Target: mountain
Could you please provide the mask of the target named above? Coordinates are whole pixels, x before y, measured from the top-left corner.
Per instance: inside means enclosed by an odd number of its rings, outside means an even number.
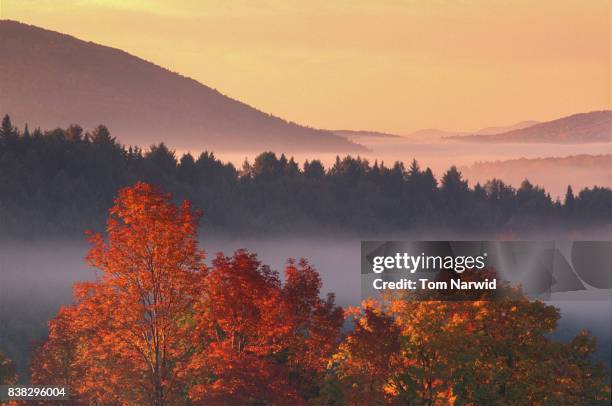
[[[584,143],[607,142],[612,141],[612,111],[608,110],[576,114],[558,119],[537,124],[525,128],[489,135],[473,135],[449,137],[457,140],[481,142],[504,142],[527,143]]]
[[[163,141],[180,149],[227,151],[237,152],[270,150],[288,152],[361,152],[365,148],[331,132],[304,127],[260,111],[246,104],[226,96],[214,89],[120,50],[80,40],[71,36],[12,21],[2,20],[0,26],[0,72],[0,114],[8,113],[16,124],[21,126],[27,121],[30,127],[52,128],[77,123],[89,130],[99,124],[106,124],[113,134],[126,143],[144,146]]]
[[[522,121],[513,125],[507,126],[499,126],[487,127],[480,130],[475,133],[481,135],[488,135],[497,134],[510,131],[523,129],[534,125],[540,122],[533,120],[529,120],[527,121]]]
[[[445,139],[477,134],[477,135],[494,134],[513,130],[522,129],[537,124],[537,121],[523,121],[513,125],[507,126],[501,126],[487,127],[470,134],[469,132],[461,131],[452,131],[436,129],[422,129],[408,134],[403,137],[415,141],[440,141]]]

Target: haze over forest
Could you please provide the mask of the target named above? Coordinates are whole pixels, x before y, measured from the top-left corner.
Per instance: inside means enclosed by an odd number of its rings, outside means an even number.
[[[554,160],[535,161],[542,170],[537,181],[555,196],[562,196],[565,186],[547,174],[556,174],[577,189],[593,185],[610,186],[606,175],[596,175],[591,180],[581,176],[583,166],[598,173],[607,172],[606,161],[588,157],[612,153],[612,111],[603,111],[579,114],[547,122],[528,120],[514,124],[489,127],[473,132],[427,129],[400,135],[382,133],[369,128],[362,131],[319,130],[288,122],[225,96],[217,90],[119,50],[80,40],[70,36],[4,19],[0,24],[0,53],[12,56],[3,61],[0,79],[0,112],[10,113],[14,124],[47,129],[78,124],[90,130],[103,123],[126,145],[136,145],[144,148],[163,141],[179,152],[191,152],[196,156],[204,150],[213,151],[219,156],[239,166],[246,156],[252,159],[264,150],[294,154],[298,160],[319,159],[325,164],[332,164],[337,154],[353,153],[369,159],[391,163],[398,160],[407,164],[414,157],[440,175],[452,164],[467,167],[478,162],[565,157],[581,154],[581,159],[572,160],[579,166],[572,172]],[[512,175],[505,173],[501,178],[516,187],[520,185],[518,171]],[[468,179],[473,183],[484,180],[468,170]],[[522,146],[533,142],[541,143],[539,147]],[[493,169],[486,176],[496,176]],[[472,142],[480,143],[474,150]],[[490,163],[489,170],[497,164]]]
[[[164,239],[166,253],[201,242],[209,257],[194,256],[192,263],[240,278],[250,273],[239,266],[228,272],[212,262],[215,253],[249,248],[274,269],[282,270],[288,258],[308,257],[321,275],[310,279],[312,300],[304,301],[322,306],[321,295],[334,292],[341,306],[358,305],[360,299],[359,246],[364,239],[558,239],[607,240],[612,232],[612,113],[602,97],[601,40],[601,15],[591,1],[577,13],[565,3],[555,7],[523,6],[500,13],[501,2],[486,8],[476,2],[447,6],[441,14],[437,2],[405,5],[395,1],[355,2],[349,13],[335,4],[313,14],[310,1],[290,19],[272,9],[209,5],[192,16],[168,11],[175,3],[129,2],[127,12],[122,2],[58,2],[29,13],[22,19],[56,31],[2,19],[0,25],[0,166],[0,351],[16,362],[20,381],[48,383],[70,368],[46,369],[58,334],[79,330],[61,328],[60,307],[79,300],[70,293],[73,282],[98,278],[85,264],[84,230],[101,231],[120,188],[126,204],[115,201],[115,210],[151,211],[135,223],[145,226],[131,236],[143,250]],[[262,343],[257,354],[232,345],[217,371],[233,373],[254,372],[243,380],[256,391],[268,392],[271,376],[288,376],[301,385],[303,378],[268,366],[285,366],[285,354],[306,354],[299,346],[268,353],[278,342],[276,332],[286,328],[293,304],[270,306],[272,294],[287,282],[273,279],[274,289],[264,290],[227,279],[227,285],[201,278],[171,291],[183,300],[187,289],[222,286],[236,287],[233,297],[220,290],[217,302],[229,305],[204,324],[214,327],[234,310],[255,309],[248,317],[227,327],[259,325],[258,315],[273,315],[277,323],[257,329],[248,341]],[[541,394],[540,377],[556,377],[561,365],[574,365],[574,344],[536,347],[515,346],[516,353],[497,360],[506,344],[517,342],[515,328],[503,322],[488,324],[492,314],[484,306],[483,333],[495,324],[504,326],[504,340],[491,339],[493,353],[481,352],[467,377],[478,391],[489,371],[496,371],[494,396],[506,391],[505,381]],[[552,334],[568,343],[573,335],[588,342],[582,357],[610,362],[609,291],[585,284],[575,297],[588,298],[554,305],[562,308],[559,329],[549,328],[546,336],[531,333],[542,326],[555,327],[560,314],[550,307],[549,316],[520,323],[527,336],[546,343]],[[446,370],[453,375],[464,362],[463,351],[477,348],[467,327],[476,317],[467,317],[454,336],[431,325],[424,311],[425,342],[436,336],[445,352],[452,336],[459,362]],[[97,359],[116,353],[100,330],[91,329],[75,350],[84,351],[89,377],[98,382]],[[211,86],[220,81],[181,67],[181,57],[215,72],[233,57],[239,69],[226,72],[240,87]],[[172,202],[185,199],[204,212],[199,229],[196,211],[187,228],[176,227]],[[114,367],[103,368],[111,388],[147,374]],[[216,58],[204,58],[185,45],[191,41],[221,49]],[[329,330],[312,336],[296,320],[295,341],[316,336],[335,342]],[[341,390],[317,382],[304,398]],[[338,359],[321,357],[321,377],[325,379]],[[366,343],[363,364],[354,364],[357,377],[371,359],[371,342]],[[158,47],[164,58],[152,58],[133,44],[141,40],[141,48]],[[127,313],[111,295],[102,295],[111,310]],[[310,112],[328,121],[304,120],[294,124],[288,117],[307,117]],[[269,95],[285,97],[285,104],[258,103]],[[524,358],[525,366],[499,371],[497,367]],[[575,35],[576,26],[559,23],[567,17],[582,24],[583,35]],[[197,372],[204,388],[213,380],[208,369]],[[32,4],[6,0],[12,13]],[[203,366],[215,352],[199,345]],[[588,327],[601,343],[597,350],[588,335],[579,332]],[[399,361],[396,376],[403,376],[410,359]],[[46,354],[32,349],[48,335]],[[228,343],[227,336],[212,328],[209,336]],[[256,265],[255,279],[273,275]],[[299,24],[319,22],[327,20],[317,31]],[[309,91],[315,87],[327,87],[316,100]],[[347,394],[362,386],[342,381]],[[344,13],[358,29],[345,29]],[[73,326],[82,326],[96,318],[82,317]],[[420,352],[391,349],[390,356]],[[557,28],[556,43],[550,44],[550,28]],[[339,333],[343,321],[338,316],[332,332]],[[157,186],[172,194],[174,200],[157,192]],[[405,24],[415,16],[426,24]],[[306,31],[308,46],[297,46]],[[87,27],[83,36],[74,33],[76,27]],[[179,325],[189,317],[177,311]],[[413,336],[402,336],[401,343],[412,343]],[[393,131],[401,123],[412,131]],[[362,332],[358,321],[349,334]],[[126,35],[131,29],[148,38]],[[137,323],[120,326],[128,333]],[[188,280],[170,276],[169,283]],[[377,395],[388,396],[384,384]],[[455,323],[442,317],[441,326]],[[224,362],[235,356],[239,364]],[[524,19],[541,22],[527,26]],[[120,263],[127,255],[114,255]]]

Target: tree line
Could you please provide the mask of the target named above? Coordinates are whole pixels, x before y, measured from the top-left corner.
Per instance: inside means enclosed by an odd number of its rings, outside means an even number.
[[[283,278],[244,249],[227,256],[220,252],[209,267],[204,262],[206,253],[198,247],[197,233],[200,214],[187,200],[176,206],[169,195],[148,184],[140,183],[121,190],[109,214],[104,234],[91,233],[87,262],[101,272],[95,281],[74,284],[74,303],[61,308],[49,324],[48,338],[36,347],[31,367],[31,384],[69,386],[72,405],[349,405],[610,404],[609,371],[591,358],[596,348],[595,339],[585,330],[567,344],[549,339],[559,319],[558,308],[527,299],[518,287],[502,284],[503,299],[493,301],[484,294],[464,301],[414,300],[402,295],[366,301],[356,308],[343,309],[335,304],[333,294],[321,299],[322,281],[317,271],[305,259],[288,261]],[[0,353],[0,384],[16,381],[14,365]],[[493,270],[463,272],[459,277],[477,281],[495,276]],[[342,330],[345,319],[352,324],[351,330]]]
[[[46,235],[50,233],[80,234],[83,229],[102,228],[105,215],[117,190],[138,181],[153,183],[173,193],[178,198],[187,198],[206,211],[205,225],[210,229],[226,232],[236,231],[258,233],[294,230],[347,232],[360,231],[371,232],[445,230],[518,234],[547,227],[574,229],[612,223],[612,191],[605,187],[586,188],[575,195],[570,186],[563,201],[553,200],[545,190],[525,180],[520,187],[514,188],[497,179],[471,187],[454,165],[438,180],[429,168],[422,169],[415,159],[406,167],[399,161],[390,166],[357,157],[338,157],[331,167],[325,168],[319,160],[306,161],[301,166],[292,158],[270,152],[261,153],[252,163],[246,161],[240,169],[218,160],[212,152],[204,152],[196,158],[187,153],[178,158],[163,142],[144,151],[137,147],[125,147],[116,140],[105,126],[99,126],[89,133],[77,125],[46,131],[25,129],[21,131],[12,125],[9,116],[5,116],[0,127],[0,219],[3,233],[11,235]]]

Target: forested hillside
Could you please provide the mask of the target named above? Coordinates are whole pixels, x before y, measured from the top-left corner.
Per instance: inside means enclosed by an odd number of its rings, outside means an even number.
[[[305,127],[261,111],[194,80],[117,49],[81,40],[68,35],[4,19],[0,24],[0,54],[11,56],[3,59],[0,68],[0,111],[10,113],[16,123],[47,127],[63,126],[77,122],[90,127],[102,122],[121,133],[123,141],[136,145],[148,145],[155,142],[170,141],[175,148],[192,149],[212,148],[217,151],[252,151],[256,148],[274,148],[279,151],[304,152],[343,152],[366,151],[363,147],[331,132]]]
[[[494,134],[482,134],[454,137],[453,138],[465,141],[479,142],[542,143],[603,143],[612,141],[612,111],[607,110],[575,114],[550,121],[538,123],[530,126]]]
[[[105,126],[99,126],[89,134],[77,126],[45,132],[15,129],[7,115],[0,131],[0,222],[3,236],[46,236],[52,234],[80,235],[85,228],[99,229],[118,189],[140,180],[156,184],[170,191],[178,198],[188,198],[205,212],[205,226],[222,232],[261,233],[300,229],[304,232],[367,232],[416,231],[441,229],[462,232],[523,233],[547,228],[577,230],[612,224],[612,191],[608,188],[597,187],[574,192],[569,190],[563,202],[552,200],[546,191],[526,180],[517,190],[497,180],[469,186],[457,169],[452,167],[438,180],[428,168],[420,168],[416,160],[406,167],[399,162],[389,166],[349,156],[338,158],[332,167],[326,168],[317,160],[299,164],[292,159],[266,151],[240,168],[220,162],[211,151],[195,157],[188,154],[178,158],[165,144],[159,144],[146,151],[120,145]]]

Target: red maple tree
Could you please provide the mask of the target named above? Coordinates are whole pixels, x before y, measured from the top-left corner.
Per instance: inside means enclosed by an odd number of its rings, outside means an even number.
[[[87,256],[87,261],[101,272],[94,282],[75,283],[75,303],[62,309],[49,324],[49,338],[36,350],[32,366],[32,381],[36,383],[69,385],[73,404],[162,405],[184,404],[301,403],[314,396],[329,359],[339,339],[343,318],[343,310],[334,304],[333,296],[320,299],[321,280],[317,272],[304,260],[296,264],[291,260],[286,268],[284,284],[276,272],[260,264],[255,255],[240,249],[231,258],[219,253],[209,270],[204,262],[205,254],[197,245],[198,212],[193,210],[187,201],[176,207],[169,195],[148,184],[139,183],[120,191],[108,219],[105,235],[90,234],[91,248]]]

